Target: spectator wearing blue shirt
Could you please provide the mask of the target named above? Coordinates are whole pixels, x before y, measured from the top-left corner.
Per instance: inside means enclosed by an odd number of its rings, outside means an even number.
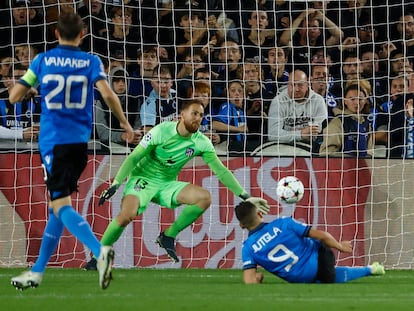
[[[3,81],[3,88],[0,87],[0,140],[27,140],[36,141],[39,133],[39,126],[36,124],[32,124],[39,122],[40,112],[40,103],[36,100],[39,98],[26,98],[14,105],[8,101],[9,91],[20,77],[22,77],[26,70],[26,69],[15,63],[5,67],[5,73],[1,77]]]
[[[217,112],[213,117],[213,129],[219,133],[222,141],[227,140],[229,150],[234,148],[237,151],[241,151],[244,147],[248,130],[244,110],[245,92],[243,83],[239,80],[233,80],[228,83],[227,90],[227,101],[221,104]]]
[[[149,131],[154,126],[164,121],[170,121],[178,118],[178,107],[176,99],[176,91],[172,88],[173,84],[172,73],[171,67],[165,64],[161,64],[153,70],[153,75],[151,82],[153,89],[141,107],[140,112],[141,123],[145,132]]]
[[[13,104],[8,100],[9,94],[9,90],[11,90],[16,82],[26,73],[27,68],[18,63],[14,63],[9,69],[9,72],[3,78],[5,88],[0,93],[0,126],[13,130],[19,130],[22,132],[40,122],[40,100],[38,96],[33,96],[37,94],[36,89],[31,89],[28,95],[18,102]]]
[[[249,231],[248,239],[243,242],[242,253],[244,283],[249,284],[262,283],[264,278],[263,273],[257,271],[257,267],[261,266],[267,271],[284,280],[291,283],[343,283],[371,275],[384,275],[385,271],[384,266],[375,261],[372,265],[360,267],[335,266],[335,259],[332,248],[341,252],[352,253],[353,248],[351,241],[338,241],[328,232],[313,228],[309,225],[301,223],[289,217],[280,217],[269,223],[264,222],[263,215],[252,202],[241,202],[235,209],[236,216],[240,223],[241,227]]]

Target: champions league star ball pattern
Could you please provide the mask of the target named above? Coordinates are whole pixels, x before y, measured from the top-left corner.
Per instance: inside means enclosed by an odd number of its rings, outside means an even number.
[[[280,202],[291,204],[299,201],[303,198],[304,192],[304,186],[302,182],[298,178],[294,176],[286,176],[279,180],[276,190],[277,196]]]

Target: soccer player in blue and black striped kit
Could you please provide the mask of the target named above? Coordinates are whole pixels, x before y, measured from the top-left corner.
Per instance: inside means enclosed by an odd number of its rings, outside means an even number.
[[[77,190],[77,182],[87,163],[87,145],[92,131],[93,109],[93,89],[95,84],[103,98],[119,121],[122,128],[126,131],[128,138],[132,141],[133,131],[123,112],[118,98],[107,82],[102,63],[97,56],[83,52],[78,47],[82,39],[84,25],[79,15],[72,13],[67,13],[59,16],[56,32],[59,44],[56,48],[38,55],[32,62],[28,71],[11,90],[9,98],[11,103],[16,103],[34,86],[39,82],[39,90],[42,97],[39,142],[39,148],[45,171],[46,183],[49,192],[51,208],[49,217],[43,236],[38,259],[31,270],[11,279],[12,285],[18,289],[25,289],[31,287],[37,287],[41,282],[46,265],[59,242],[64,227],[89,248],[98,259],[99,283],[101,288],[107,288],[112,278],[111,273],[114,254],[112,247],[102,246],[93,233],[90,226],[72,207],[71,194]]]
[[[369,266],[357,267],[335,267],[335,259],[331,247],[343,252],[352,252],[352,245],[350,241],[343,241],[339,242],[328,232],[315,229],[308,225],[299,222],[290,217],[280,217],[269,223],[263,222],[263,213],[250,202],[245,201],[236,206],[235,211],[241,227],[249,231],[248,239],[244,241],[242,250],[243,272],[243,279],[246,284],[263,283],[263,273],[256,272],[259,265],[269,272],[291,283],[342,283],[371,275],[380,275],[385,274],[384,266],[376,262]]]

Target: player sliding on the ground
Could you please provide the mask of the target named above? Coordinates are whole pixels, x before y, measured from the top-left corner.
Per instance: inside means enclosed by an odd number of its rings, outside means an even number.
[[[46,182],[51,204],[50,215],[43,236],[38,259],[31,270],[11,279],[12,285],[19,289],[24,289],[38,286],[42,280],[43,274],[50,258],[59,242],[64,227],[89,248],[98,259],[99,281],[100,286],[104,289],[108,287],[112,277],[111,273],[114,254],[112,247],[102,246],[93,233],[89,224],[72,208],[71,193],[77,190],[77,182],[87,163],[87,148],[92,129],[93,103],[93,92],[94,84],[98,88],[106,102],[127,133],[128,141],[132,142],[134,133],[123,112],[118,98],[107,82],[102,63],[97,56],[82,51],[78,48],[83,34],[84,25],[80,16],[72,12],[59,16],[55,33],[59,41],[59,47],[38,55],[32,62],[28,71],[13,88],[10,93],[10,102],[15,103],[20,101],[30,88],[39,83],[42,109],[40,126],[39,145],[40,152],[45,171]]]
[[[371,275],[381,275],[385,274],[384,266],[376,262],[369,266],[357,267],[335,267],[335,258],[331,248],[334,248],[342,252],[352,252],[352,244],[348,241],[339,242],[328,232],[315,229],[308,225],[300,223],[289,217],[281,217],[269,223],[263,222],[263,213],[250,202],[242,202],[234,208],[241,227],[249,231],[248,239],[244,241],[242,250],[243,272],[243,279],[246,284],[262,283],[264,275],[256,270],[258,265],[271,273],[291,283],[342,283]]]
[[[156,241],[161,247],[165,249],[169,257],[175,262],[179,261],[175,247],[175,239],[178,233],[190,225],[209,208],[211,201],[210,193],[202,187],[181,181],[177,181],[177,176],[185,164],[196,156],[201,156],[222,183],[243,200],[247,200],[254,203],[266,214],[270,209],[265,199],[250,196],[241,186],[234,176],[223,164],[219,159],[209,138],[198,130],[204,114],[203,103],[193,98],[182,103],[179,122],[164,122],[156,126],[144,136],[140,143],[122,164],[111,186],[101,194],[100,204],[114,195],[116,191],[128,176],[123,196],[121,210],[114,220],[109,224],[100,242],[104,245],[112,246],[120,237],[126,226],[138,215],[144,212],[150,201],[172,209],[184,204],[186,205],[181,213],[172,225],[159,235]]]

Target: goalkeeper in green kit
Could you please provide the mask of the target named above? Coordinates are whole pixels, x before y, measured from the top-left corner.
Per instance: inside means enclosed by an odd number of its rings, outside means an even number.
[[[152,128],[143,138],[140,143],[126,159],[121,166],[111,186],[101,194],[99,205],[113,196],[122,183],[128,177],[123,196],[121,210],[108,226],[101,240],[102,245],[112,245],[119,239],[125,228],[136,216],[144,212],[150,202],[158,203],[162,206],[173,209],[183,204],[186,205],[173,224],[158,236],[156,242],[165,249],[169,257],[175,262],[179,261],[175,247],[175,240],[177,235],[196,220],[207,210],[211,203],[210,193],[202,187],[181,181],[177,181],[177,176],[185,164],[196,156],[201,156],[205,162],[226,187],[243,200],[250,201],[266,214],[270,211],[266,200],[256,197],[252,197],[244,190],[231,172],[223,164],[218,157],[209,138],[197,130],[204,115],[204,107],[197,99],[184,101],[181,108],[179,121],[166,121]]]

